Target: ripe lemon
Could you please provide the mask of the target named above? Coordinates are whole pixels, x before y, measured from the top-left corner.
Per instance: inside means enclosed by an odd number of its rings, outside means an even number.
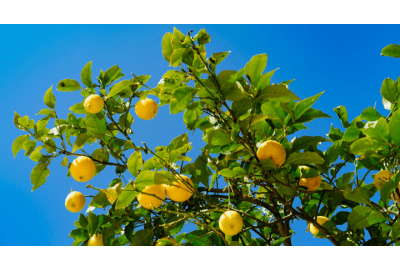
[[[243,224],[243,220],[239,213],[235,211],[225,211],[221,216],[219,220],[219,226],[222,232],[227,235],[229,236],[233,236],[239,233],[242,228]]]
[[[81,156],[77,158],[72,162],[70,169],[71,174],[74,179],[79,182],[85,182],[91,180],[94,176],[96,172],[96,169],[95,164],[90,158],[83,156]]]
[[[103,235],[101,234],[94,234],[88,241],[88,246],[104,246],[103,241]]]
[[[303,186],[308,187],[307,191],[314,191],[318,189],[321,184],[321,177],[319,174],[318,176],[310,178],[301,178],[299,184],[301,186]],[[308,169],[308,167],[306,166],[299,166],[300,169]]]
[[[374,184],[377,189],[380,190],[381,188],[385,183],[389,181],[389,180],[393,175],[394,174],[389,171],[385,170],[382,170],[377,173],[374,178]]]
[[[269,140],[261,144],[257,151],[257,156],[260,160],[271,159],[275,166],[277,168],[284,164],[286,157],[286,153],[284,147],[278,142],[273,140]]]
[[[65,203],[66,208],[71,212],[75,212],[73,213],[79,212],[84,208],[86,201],[84,195],[81,193],[76,191],[72,191],[66,198]]]
[[[142,192],[155,195],[156,196],[148,195],[141,193],[137,196],[137,198],[140,204],[144,207],[148,209],[151,209],[159,207],[163,202],[165,198],[165,187],[162,185],[155,185],[151,186],[146,186],[142,191]]]
[[[138,101],[135,106],[135,111],[139,118],[143,119],[144,120],[149,120],[155,117],[157,113],[158,109],[157,103],[154,100],[147,98],[146,99]]]
[[[99,112],[103,109],[104,103],[104,101],[102,97],[94,94],[89,96],[85,99],[84,106],[85,110],[90,113],[95,114]]]
[[[322,226],[325,222],[329,220],[327,217],[323,216],[318,216],[317,219],[317,223]],[[316,236],[318,234],[319,230],[320,229],[317,229],[312,223],[310,226],[310,230],[313,235]],[[325,237],[319,236],[316,237],[320,238],[324,238]]]
[[[179,245],[174,238],[170,237],[164,237],[158,240],[168,240],[173,243],[166,242],[162,242],[157,240],[156,244],[154,245],[157,246],[179,246]]]
[[[173,185],[163,185],[165,186],[166,194],[171,200],[178,202],[183,202],[189,199],[192,195],[194,191],[193,183],[191,179],[186,176],[182,175],[180,175],[180,177],[176,175],[175,178],[178,180],[175,182],[173,182]],[[181,180],[182,177],[184,181]]]

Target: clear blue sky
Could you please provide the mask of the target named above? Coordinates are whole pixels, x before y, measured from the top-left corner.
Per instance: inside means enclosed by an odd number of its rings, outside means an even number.
[[[117,64],[129,78],[131,71],[137,75],[152,75],[148,85],[154,87],[169,67],[161,53],[161,41],[164,34],[173,30],[174,25],[1,25],[2,40],[0,47],[0,72],[2,79],[0,86],[3,125],[1,134],[0,181],[2,216],[0,226],[0,245],[71,245],[74,240],[67,237],[79,215],[65,210],[64,200],[71,188],[87,195],[94,192],[85,188],[85,184],[79,183],[66,176],[66,169],[60,166],[61,159],[52,162],[50,175],[44,185],[31,193],[30,173],[35,164],[21,151],[14,160],[11,150],[13,140],[24,133],[13,126],[14,110],[22,116],[28,115],[36,120],[40,119],[37,113],[45,107],[43,100],[44,93],[52,84],[54,90],[59,81],[66,78],[80,80],[80,71],[87,62],[92,61],[93,82],[101,69],[105,70]],[[289,86],[302,99],[326,91],[313,107],[332,115],[334,119],[320,119],[308,124],[309,129],[297,135],[326,135],[331,125],[342,127],[332,108],[342,105],[347,107],[350,120],[359,115],[363,109],[376,103],[376,107],[383,116],[387,114],[382,105],[379,91],[382,81],[389,76],[395,80],[399,75],[400,60],[380,56],[381,49],[388,44],[400,44],[399,26],[381,25],[175,25],[183,34],[193,29],[195,33],[204,27],[211,36],[211,42],[207,47],[208,53],[227,51],[232,52],[219,67],[219,71],[224,69],[239,70],[256,54],[267,53],[269,58],[266,71],[280,67],[273,77],[272,82],[297,79]],[[166,145],[175,137],[186,132],[182,113],[170,116],[168,106],[162,106],[153,121],[142,121],[134,115],[132,139],[136,142],[144,141],[151,147]],[[306,222],[296,222],[291,228],[297,233],[291,238],[294,245],[330,245],[330,241],[313,238],[310,233],[305,233]],[[53,91],[57,99],[56,108],[60,118],[66,118],[70,106],[81,101],[79,92],[68,93]],[[97,187],[105,187],[114,177],[114,168],[107,168],[89,183]],[[189,133],[189,139],[193,144],[192,157],[196,156],[204,144],[199,131],[194,134]]]

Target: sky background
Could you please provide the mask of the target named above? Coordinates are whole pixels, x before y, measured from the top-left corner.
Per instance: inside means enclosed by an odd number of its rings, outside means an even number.
[[[377,110],[383,115],[387,115],[381,101],[380,89],[382,81],[389,76],[395,80],[399,75],[400,60],[392,58],[380,56],[381,49],[388,44],[400,44],[400,25],[101,25],[0,25],[3,40],[0,44],[0,72],[2,76],[0,105],[3,122],[1,134],[0,159],[0,204],[3,208],[0,226],[0,245],[72,245],[73,239],[68,239],[69,232],[74,228],[73,222],[78,219],[79,214],[66,211],[65,198],[72,188],[87,195],[95,193],[85,187],[87,183],[80,183],[66,176],[67,170],[60,165],[62,158],[54,160],[50,167],[50,175],[43,186],[31,193],[30,173],[36,163],[25,157],[23,149],[14,159],[11,150],[12,141],[24,133],[13,125],[14,112],[38,120],[42,117],[36,113],[46,107],[43,101],[44,92],[52,85],[56,100],[56,108],[59,118],[65,119],[71,106],[83,100],[79,92],[59,92],[55,90],[59,81],[66,78],[80,80],[80,71],[87,62],[92,61],[93,83],[101,70],[105,70],[114,65],[118,65],[129,80],[131,71],[137,75],[153,75],[147,84],[154,88],[169,66],[161,54],[161,41],[164,34],[172,31],[175,26],[184,34],[193,29],[195,34],[204,27],[211,36],[211,42],[207,46],[208,55],[215,52],[231,51],[230,55],[219,65],[217,70],[240,70],[255,54],[268,53],[268,63],[265,72],[278,68],[271,80],[276,83],[292,79],[297,79],[289,85],[291,90],[302,99],[326,91],[313,107],[331,115],[334,119],[318,119],[306,125],[310,128],[295,135],[326,136],[331,124],[343,130],[333,108],[342,105],[346,106],[350,120],[359,115],[364,108],[376,105]],[[174,115],[169,114],[169,106],[159,107],[158,115],[152,121],[143,121],[134,114],[133,132],[132,139],[139,144],[144,140],[151,149],[160,145],[168,145],[173,138],[186,132],[182,113]],[[328,240],[313,238],[312,233],[306,233],[306,222],[300,221],[291,226],[296,233],[292,237],[292,245],[332,245]],[[115,176],[113,167],[106,169],[88,183],[104,189]],[[188,135],[194,147],[189,155],[193,158],[197,156],[204,145],[199,131]],[[373,182],[371,177],[365,183]]]

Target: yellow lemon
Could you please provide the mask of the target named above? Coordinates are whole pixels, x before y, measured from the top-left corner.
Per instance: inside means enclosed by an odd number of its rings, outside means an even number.
[[[301,186],[303,186],[308,187],[307,191],[314,191],[318,189],[321,184],[321,177],[319,174],[318,176],[310,178],[301,178],[299,184]],[[308,167],[306,166],[299,166],[300,169],[308,169]]]
[[[186,176],[182,175],[180,175],[180,177],[176,175],[175,178],[178,180],[171,185],[163,185],[165,186],[166,194],[171,200],[178,202],[183,202],[189,199],[192,195],[194,191],[193,184],[192,180]],[[184,181],[180,180],[183,179]]]
[[[377,173],[374,178],[374,184],[377,189],[380,190],[383,185],[390,180],[390,179],[393,175],[390,171],[384,170],[382,170]]]
[[[157,113],[158,109],[157,103],[154,100],[147,98],[146,99],[138,101],[135,106],[135,111],[139,118],[143,119],[144,120],[149,120],[155,117]]]
[[[103,235],[101,234],[94,234],[88,241],[88,246],[104,246],[103,241]]]
[[[166,242],[162,242],[157,240],[156,244],[154,245],[157,246],[179,246],[179,245],[174,238],[170,237],[164,237],[158,240],[168,240],[173,243]]]
[[[72,191],[66,198],[65,203],[66,208],[71,212],[75,212],[73,213],[79,212],[84,208],[86,201],[84,195],[81,193],[76,191]]]
[[[72,162],[70,169],[71,174],[74,179],[79,182],[85,182],[91,180],[94,176],[96,172],[96,169],[95,164],[90,158],[83,156],[81,156],[77,158]]]
[[[151,209],[159,207],[163,202],[165,198],[165,187],[162,185],[155,185],[151,186],[147,186],[141,191],[145,193],[140,193],[137,197],[138,200],[140,204],[144,207],[148,209]],[[154,195],[146,195],[148,194],[152,194]]]
[[[286,157],[286,153],[284,147],[278,142],[273,140],[269,140],[261,144],[257,151],[257,156],[260,160],[271,159],[275,166],[277,168],[284,164]]]
[[[322,226],[325,222],[329,220],[327,217],[323,216],[318,216],[317,219],[317,223]],[[312,223],[310,226],[310,230],[313,235],[315,236],[318,234],[319,230],[320,229],[317,229]],[[321,236],[322,237],[317,236],[319,238],[325,238]]]
[[[219,222],[219,226],[222,232],[227,235],[229,236],[233,236],[237,234],[241,231],[243,224],[243,220],[239,213],[235,211],[225,211],[220,217]]]
[[[90,113],[95,114],[99,112],[103,109],[104,103],[104,101],[102,97],[94,94],[89,96],[85,99],[84,106],[85,110]]]

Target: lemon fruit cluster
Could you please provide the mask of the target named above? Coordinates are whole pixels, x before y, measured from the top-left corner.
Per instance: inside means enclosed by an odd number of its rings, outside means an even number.
[[[307,190],[310,191],[314,191],[318,189],[321,184],[321,177],[319,174],[318,176],[310,178],[305,178],[301,177],[299,183],[300,186],[304,186],[308,188]],[[306,170],[310,168],[306,166],[299,166],[300,170]]]
[[[170,237],[163,237],[156,241],[155,246],[179,246],[179,245],[174,238]],[[167,240],[171,242],[163,241],[158,241],[160,240]]]
[[[90,113],[95,114],[99,112],[103,109],[104,105],[104,101],[102,97],[94,94],[87,97],[84,102],[84,107],[86,111]]]
[[[325,238],[322,236],[317,236],[318,232],[319,234],[319,229],[317,229],[312,223],[310,226],[310,232],[315,236],[318,238]],[[317,219],[317,223],[322,226],[323,224],[329,220],[327,217],[323,216],[318,216]]]
[[[73,213],[79,212],[84,208],[86,201],[84,195],[81,193],[76,191],[72,191],[66,198],[65,203],[66,208],[71,212],[75,212]]]
[[[239,213],[238,212],[229,210],[229,211],[224,212],[220,217],[219,222],[219,226],[222,232],[227,235],[229,236],[233,236],[237,234],[241,231],[243,224],[243,220]]]
[[[155,117],[158,111],[158,107],[156,102],[154,100],[147,98],[146,99],[140,100],[136,103],[135,107],[135,111],[138,117],[144,120],[149,120]]]
[[[104,246],[103,239],[103,235],[99,233],[100,234],[95,234],[88,240],[87,245],[90,246]]]
[[[141,191],[144,193],[140,193],[137,197],[139,203],[144,207],[148,209],[153,209],[158,207],[162,204],[164,199],[165,199],[165,187],[162,185],[155,185],[151,186],[147,186]]]
[[[74,179],[79,182],[85,182],[91,180],[94,176],[96,172],[96,170],[95,163],[89,158],[85,156],[81,156],[77,158],[72,162],[70,169],[71,174]]]
[[[273,140],[269,140],[264,142],[260,145],[260,146],[257,151],[257,156],[260,160],[271,159],[276,168],[278,168],[285,163],[286,157],[286,153],[284,147],[278,142]]]

